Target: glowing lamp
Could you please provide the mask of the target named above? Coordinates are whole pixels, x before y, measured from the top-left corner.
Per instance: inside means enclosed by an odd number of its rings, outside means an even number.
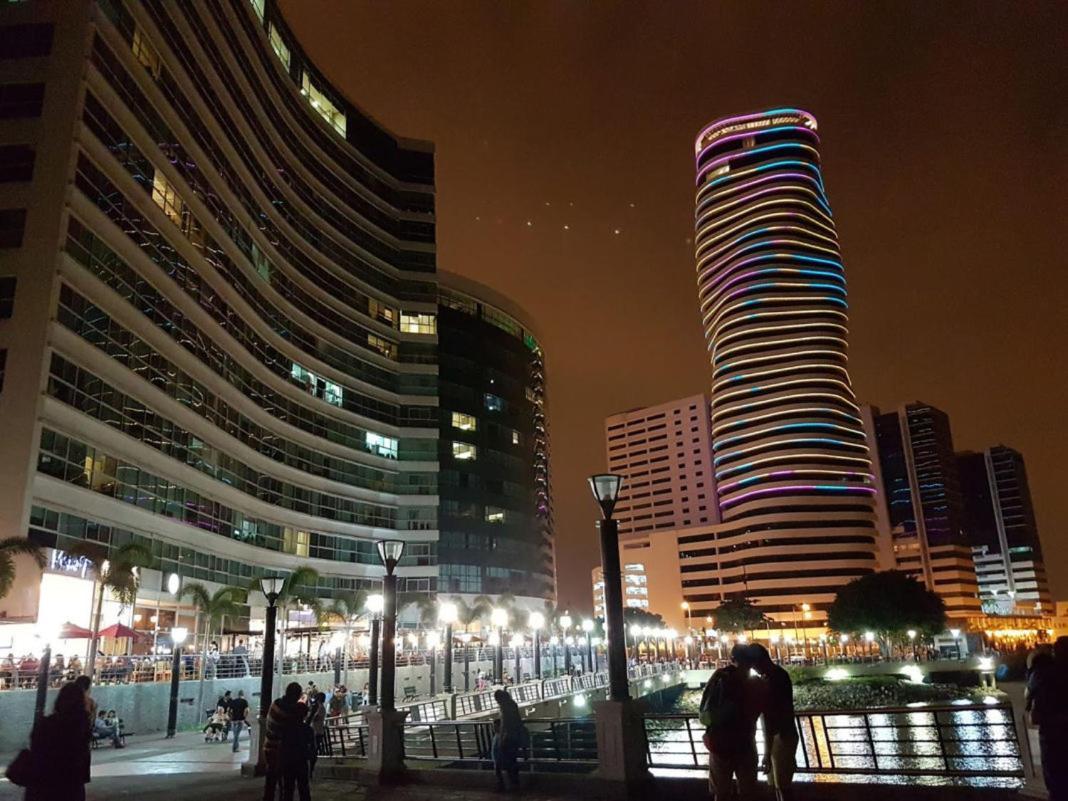
[[[384,608],[384,596],[381,594],[373,594],[368,596],[365,605],[365,607],[369,613],[376,615],[381,614]]]
[[[174,627],[171,631],[171,638],[173,643],[177,646],[179,646],[184,643],[188,635],[188,629],[184,627]]]
[[[593,619],[586,619],[581,623],[582,630],[588,634],[594,630],[595,625]]]
[[[545,619],[543,614],[534,610],[528,617],[528,624],[530,629],[536,631],[544,627],[545,623]]]
[[[505,609],[497,607],[492,610],[490,618],[492,625],[499,628],[502,628],[507,625],[509,618],[507,611]]]
[[[452,625],[458,620],[458,609],[456,604],[452,602],[444,602],[439,606],[438,613],[438,621],[444,625]]]
[[[388,540],[379,540],[376,544],[379,555],[386,568],[387,575],[392,575],[402,556],[406,544],[400,540],[386,539]]]
[[[175,573],[171,573],[167,579],[167,591],[173,596],[177,596],[181,586],[181,578]]]

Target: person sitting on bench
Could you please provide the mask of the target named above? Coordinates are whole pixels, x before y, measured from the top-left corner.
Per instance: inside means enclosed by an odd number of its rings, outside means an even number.
[[[92,738],[97,741],[107,739],[111,739],[113,746],[117,748],[121,747],[120,731],[117,722],[113,724],[109,723],[106,712],[102,711],[98,715],[94,720],[92,730]]]

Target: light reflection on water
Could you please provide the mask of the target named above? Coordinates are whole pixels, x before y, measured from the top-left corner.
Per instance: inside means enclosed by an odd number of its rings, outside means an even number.
[[[966,785],[976,787],[1015,788],[1023,783],[1015,776],[958,777],[952,773],[975,771],[1010,774],[1023,769],[1010,710],[999,708],[961,709],[958,705],[905,711],[803,715],[799,719],[801,734],[797,752],[798,781],[901,784],[928,786]],[[707,770],[708,755],[701,740],[703,730],[696,718],[670,718],[647,721],[652,771],[657,775],[696,775]],[[763,737],[758,728],[757,751],[763,758]],[[906,776],[910,772],[931,772],[937,775]]]

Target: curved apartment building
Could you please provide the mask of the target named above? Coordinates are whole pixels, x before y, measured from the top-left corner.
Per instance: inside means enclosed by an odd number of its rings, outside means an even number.
[[[309,565],[320,571],[319,595],[378,584],[382,571],[373,541],[388,536],[409,543],[399,570],[402,593],[435,591],[437,578],[439,411],[433,148],[392,135],[343,97],[306,57],[272,0],[207,0],[198,3],[42,0],[3,9],[4,40],[28,43],[0,65],[0,131],[6,156],[17,144],[25,169],[3,188],[1,274],[13,300],[0,330],[6,373],[0,399],[0,428],[5,445],[2,515],[5,537],[20,531],[59,551],[83,539],[111,547],[138,540],[152,549],[158,573],[242,586],[259,574]]]
[[[697,533],[680,537],[684,594],[695,611],[714,608],[722,598],[745,595],[787,621],[807,604],[809,617],[819,617],[841,585],[876,568],[876,539],[873,506],[874,478],[860,410],[852,392],[847,367],[847,292],[834,222],[821,175],[816,118],[804,111],[785,108],[721,119],[704,128],[696,140],[696,266],[700,307],[712,371],[710,412],[716,497],[722,522],[711,536]]]

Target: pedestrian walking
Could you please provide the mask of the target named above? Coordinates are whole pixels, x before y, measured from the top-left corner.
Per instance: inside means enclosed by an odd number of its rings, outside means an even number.
[[[705,726],[704,743],[709,752],[709,776],[710,788],[717,801],[732,798],[744,801],[754,798],[756,793],[757,757],[755,738],[756,723],[760,713],[759,689],[750,675],[752,664],[752,654],[746,646],[739,643],[732,648],[728,665],[715,671],[704,688],[700,706],[700,723]],[[736,779],[737,793],[733,793]]]
[[[236,698],[231,701],[229,706],[228,715],[233,735],[233,743],[232,752],[237,753],[239,745],[239,737],[243,729],[248,725],[247,721],[247,717],[249,706],[248,701],[245,699],[243,690],[239,690]]]
[[[26,784],[25,801],[85,801],[85,785],[89,780],[90,761],[89,724],[86,714],[86,697],[80,683],[69,683],[62,687],[55,701],[53,713],[37,722],[31,735],[29,754],[29,775]]]

